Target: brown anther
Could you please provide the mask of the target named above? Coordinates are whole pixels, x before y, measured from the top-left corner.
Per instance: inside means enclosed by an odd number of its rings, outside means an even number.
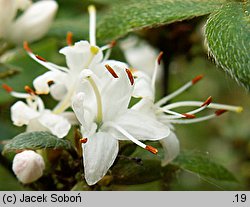
[[[26,85],[24,88],[27,93],[31,95],[35,95],[36,93],[33,89]]]
[[[220,109],[216,111],[215,112],[216,116],[219,116],[224,113],[228,111],[224,109]]]
[[[203,75],[200,75],[196,76],[196,77],[192,79],[192,84],[195,84],[196,83],[204,77]]]
[[[45,59],[42,57],[38,55],[35,55],[37,59],[38,59],[44,62],[47,62],[46,59]]]
[[[130,81],[131,85],[134,85],[134,78],[131,71],[128,69],[126,69],[126,72]]]
[[[86,138],[82,138],[78,141],[81,141],[79,142],[83,144],[87,143],[88,139]]]
[[[32,54],[32,51],[29,46],[27,41],[24,41],[23,43],[23,47],[27,52],[31,52]]]
[[[116,41],[114,40],[112,40],[109,44],[112,49],[116,44]]]
[[[105,66],[106,68],[114,78],[118,78],[118,76],[112,67],[107,64]]]
[[[2,84],[2,87],[5,91],[9,93],[13,91],[13,89],[9,86],[6,84]]]
[[[192,119],[196,117],[195,115],[191,114],[185,114],[185,113],[181,115],[185,116],[185,118],[190,119]]]
[[[201,107],[206,106],[208,106],[212,101],[212,97],[211,96],[207,98],[205,102],[201,105]]]
[[[145,149],[154,154],[157,154],[158,153],[158,149],[155,148],[149,145],[148,146],[147,144]]]
[[[160,66],[161,59],[162,61],[163,53],[162,51],[161,51],[158,56],[157,58],[157,62]]]
[[[52,80],[50,80],[47,82],[50,87],[53,83],[54,85],[54,81]]]
[[[71,32],[67,32],[66,41],[68,46],[72,46],[73,44],[73,33]]]

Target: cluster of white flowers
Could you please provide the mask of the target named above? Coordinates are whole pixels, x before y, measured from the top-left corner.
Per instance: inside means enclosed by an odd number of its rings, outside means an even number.
[[[152,146],[144,144],[143,140],[160,141],[164,150],[163,166],[173,160],[179,153],[179,142],[174,132],[173,123],[192,123],[210,119],[219,115],[228,110],[239,112],[242,108],[238,107],[211,103],[211,96],[204,102],[190,101],[165,104],[171,99],[178,95],[199,81],[203,76],[197,76],[179,89],[155,103],[155,83],[158,71],[161,63],[162,53],[155,60],[152,77],[140,70],[131,69],[126,63],[108,59],[113,43],[99,48],[96,44],[95,33],[95,7],[89,6],[90,20],[90,41],[79,41],[72,45],[71,34],[68,35],[68,46],[58,51],[65,55],[67,67],[58,66],[33,53],[25,41],[24,46],[29,56],[49,70],[49,71],[36,78],[33,83],[35,90],[27,86],[25,88],[27,93],[15,93],[9,86],[3,85],[6,90],[16,97],[26,99],[26,103],[21,101],[16,102],[11,108],[11,117],[14,124],[18,126],[27,125],[27,131],[48,131],[60,138],[66,137],[72,124],[79,125],[83,138],[79,140],[82,144],[84,171],[86,182],[90,185],[97,183],[107,172],[114,162],[118,154],[118,140],[129,140],[153,154],[157,154],[158,150]],[[58,103],[53,110],[46,109],[42,100],[38,95],[50,93]],[[192,106],[198,108],[184,113],[178,113],[172,109],[183,106]],[[217,109],[210,115],[196,118],[196,114],[207,108]],[[130,106],[131,97],[140,99],[136,104]],[[106,50],[105,55],[102,53]]]
[[[39,39],[46,34],[55,15],[58,7],[56,1],[52,0],[45,0],[34,3],[30,0],[0,0],[0,39],[2,38],[12,43],[17,44],[22,44],[24,40],[31,42]],[[15,18],[19,10],[24,11],[19,17]]]

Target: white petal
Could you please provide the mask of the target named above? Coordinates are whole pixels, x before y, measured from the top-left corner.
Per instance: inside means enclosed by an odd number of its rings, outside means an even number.
[[[106,78],[110,80],[103,88],[101,92],[102,96],[103,112],[103,120],[106,121],[111,121],[122,114],[125,113],[128,107],[130,101],[133,88],[133,85],[131,85],[130,81],[127,74],[124,69],[125,68],[121,68],[118,66],[114,65],[112,68],[114,69],[118,76],[118,78],[110,77]]]
[[[74,44],[74,46],[69,46],[62,48],[59,52],[65,55],[67,64],[70,69],[71,70],[77,72],[75,73],[80,73],[81,70],[89,68],[94,65],[98,63],[102,60],[103,55],[101,49],[100,49],[97,47],[96,46],[97,50],[99,50],[97,54],[94,54],[91,49],[92,46],[90,45],[88,41],[79,41]]]
[[[171,131],[170,135],[169,136],[165,138],[160,140],[161,145],[162,144],[164,151],[164,159],[162,161],[162,166],[164,166],[171,162],[172,160],[176,158],[179,153],[180,149],[179,141],[174,132]]]
[[[113,136],[109,134],[104,132],[99,132],[93,135],[94,136],[89,137],[87,143],[86,143],[82,145],[83,149],[83,155],[84,169],[86,182],[90,185],[94,185],[96,183],[106,174],[108,170],[112,165],[118,153],[118,141],[112,137]]]
[[[64,85],[68,82],[66,82],[67,78],[67,74],[63,72],[59,71],[49,71],[34,79],[33,84],[35,89],[38,94],[47,94],[51,91],[50,90],[49,82],[52,81],[55,83],[61,83]],[[63,96],[65,94],[56,94],[59,96]],[[61,87],[62,93],[65,92]],[[65,90],[65,86],[62,86],[64,88]]]
[[[25,10],[30,6],[32,5],[32,1],[30,0],[17,0],[15,1],[16,3],[16,7],[21,10]]]
[[[49,129],[51,133],[55,135],[59,138],[61,138],[65,137],[68,133],[70,129],[71,126],[68,120],[63,117],[59,115],[53,114],[48,110],[43,113],[39,119],[38,119],[41,124],[45,127]]]
[[[17,101],[14,105],[11,106],[11,118],[13,122],[14,125],[19,126],[28,125],[30,121],[31,120],[39,116],[40,114],[35,110],[29,107],[28,105],[21,101]]]
[[[152,77],[154,70],[154,66],[155,60],[156,60],[159,53],[157,50],[146,42],[134,36],[135,37],[130,37],[121,42],[121,47],[124,52],[125,57],[129,64],[134,68],[140,71],[144,72],[151,77]],[[157,72],[157,79],[158,79],[163,76],[162,75],[163,68],[161,64],[160,69],[161,70]]]
[[[18,44],[22,44],[25,40],[29,42],[31,42],[39,39],[44,36],[47,32],[57,11],[58,5],[55,0],[43,0],[45,1],[40,1],[33,4],[13,23],[9,31],[8,35],[8,39],[14,43]]]
[[[140,140],[157,140],[162,139],[165,137],[169,136],[170,132],[170,130],[168,126],[164,125],[158,121],[156,119],[154,116],[149,116],[143,113],[141,113],[137,111],[132,110],[128,110],[128,112],[123,115],[124,116],[118,117],[115,121],[115,123],[120,126],[128,132],[137,139]],[[118,139],[124,139],[124,136],[123,136],[117,132],[115,132],[116,135]]]
[[[136,71],[132,74],[136,77],[135,80],[135,87],[133,92],[133,96],[138,98],[142,97],[144,98],[148,98],[152,100],[154,100],[154,90],[151,85],[151,78],[146,74],[140,71]]]
[[[0,39],[2,36],[6,36],[6,32],[7,32],[9,27],[10,27],[11,22],[15,16],[16,14],[17,9],[15,3],[16,3],[15,0],[0,0]]]
[[[67,89],[65,85],[66,84],[58,83],[54,83],[56,84],[52,84],[50,87],[50,93],[53,98],[58,101],[60,101],[64,98],[67,93]]]

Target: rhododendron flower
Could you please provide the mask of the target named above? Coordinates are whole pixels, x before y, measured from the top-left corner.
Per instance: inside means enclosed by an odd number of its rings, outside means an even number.
[[[134,84],[134,80],[130,71],[117,62],[111,66],[107,65],[102,69],[107,72],[103,74],[102,80],[97,77],[91,70],[83,70],[82,73],[81,78],[84,82],[79,93],[74,96],[72,107],[81,125],[81,131],[84,138],[82,139],[83,157],[85,177],[88,184],[92,185],[99,181],[107,172],[113,163],[118,153],[118,140],[130,140],[139,146],[155,154],[157,153],[157,149],[154,148],[139,141],[140,140],[158,140],[168,136],[170,132],[169,128],[164,125],[149,115],[133,110],[128,109],[129,104],[133,90]]]
[[[69,117],[74,117],[74,114],[71,112],[65,112],[61,114],[55,114],[50,110],[45,108],[44,104],[41,98],[34,93],[29,87],[25,87],[28,93],[20,93],[13,91],[7,84],[2,86],[13,96],[17,98],[25,99],[26,102],[21,101],[17,101],[16,103],[11,106],[11,118],[14,125],[19,126],[27,125],[27,131],[49,131],[53,134],[59,138],[65,137],[68,133],[70,129],[71,125]]]
[[[24,47],[30,56],[32,58],[39,63],[45,67],[50,70],[42,75],[37,77],[33,82],[37,94],[46,94],[50,93],[55,99],[60,101],[54,111],[56,113],[60,113],[64,111],[71,106],[71,99],[79,85],[79,75],[83,69],[91,69],[107,59],[109,55],[110,50],[109,49],[104,58],[102,51],[112,48],[113,44],[109,44],[100,48],[96,46],[95,33],[95,11],[94,7],[90,6],[89,8],[90,18],[90,43],[87,41],[80,41],[72,45],[72,34],[68,32],[67,38],[68,46],[62,48],[59,52],[64,55],[66,59],[67,67],[58,66],[58,65],[48,62],[43,58],[33,53],[26,42],[24,43]]]
[[[44,36],[47,32],[53,20],[57,10],[58,6],[55,0],[45,0],[37,2],[32,4],[32,2],[28,0],[0,0],[0,38],[3,38],[12,43],[17,44],[22,44],[24,40],[31,42],[39,39]],[[15,18],[19,9],[24,10],[23,14],[16,19]]]

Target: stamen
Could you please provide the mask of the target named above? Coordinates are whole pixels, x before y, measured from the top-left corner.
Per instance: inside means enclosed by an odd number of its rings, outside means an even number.
[[[156,106],[160,106],[164,104],[168,101],[177,96],[189,88],[203,78],[203,75],[199,75],[197,76],[190,81],[185,84],[174,92],[163,98],[159,100],[156,104]]]
[[[115,69],[111,68],[111,65],[110,67],[107,63],[105,66],[106,68],[114,78],[118,78],[118,76],[114,70]]]
[[[163,56],[163,52],[161,51],[158,56],[157,58],[157,62],[159,66],[160,64]]]
[[[184,113],[185,114],[181,114],[185,116],[185,118],[190,119],[192,119],[196,117],[196,116],[192,114]]]
[[[42,57],[38,55],[35,55],[37,59],[38,59],[44,62],[47,62],[46,59],[45,59]]]
[[[53,80],[50,80],[47,82],[49,86],[50,86],[55,83]]]
[[[126,72],[130,81],[131,85],[134,85],[134,78],[131,71],[128,69],[126,69]]]
[[[205,102],[201,105],[201,107],[206,106],[208,106],[212,101],[212,97],[211,96],[207,98]]]
[[[73,33],[71,32],[67,32],[66,41],[68,46],[72,46],[73,44]]]
[[[6,92],[11,93],[13,91],[12,87],[11,87],[6,84],[2,84],[2,87]]]
[[[110,48],[112,48],[116,45],[116,41],[114,40],[112,40],[109,44]]]
[[[196,106],[200,107],[203,103],[204,102],[194,101],[184,101],[180,102],[176,102],[165,106],[161,108],[164,110],[168,110],[180,107],[189,106]],[[208,108],[219,109],[224,109],[229,111],[233,111],[239,113],[243,111],[243,108],[240,106],[234,106],[222,104],[211,103],[205,107],[207,107]]]
[[[196,77],[192,79],[192,84],[195,84],[199,81],[204,77],[203,75],[200,75],[196,76]]]
[[[88,139],[86,138],[82,138],[78,141],[81,141],[79,142],[83,144],[87,143]]]
[[[154,154],[157,154],[158,150],[155,148],[149,145],[146,145],[138,140],[138,139],[135,138],[129,133],[124,129],[118,125],[112,122],[106,122],[105,125],[107,127],[111,127],[117,130],[127,138],[131,141],[133,142],[144,149],[148,150],[149,151]]]
[[[99,52],[99,48],[95,46],[91,46],[90,49],[91,53],[95,55]]]
[[[31,95],[36,95],[36,92],[28,86],[26,85],[24,88],[27,93]]]
[[[158,153],[158,149],[155,148],[149,145],[148,146],[147,144],[145,149],[154,154],[157,154]]]
[[[96,10],[94,6],[92,5],[91,4],[88,8],[89,16],[90,16],[89,31],[90,35],[89,33],[90,44],[92,45],[96,45]]]
[[[32,51],[29,46],[27,41],[24,41],[23,44],[23,48],[28,52],[32,53]]]
[[[218,109],[220,110],[215,111],[216,116],[219,116],[228,111],[224,109]]]

